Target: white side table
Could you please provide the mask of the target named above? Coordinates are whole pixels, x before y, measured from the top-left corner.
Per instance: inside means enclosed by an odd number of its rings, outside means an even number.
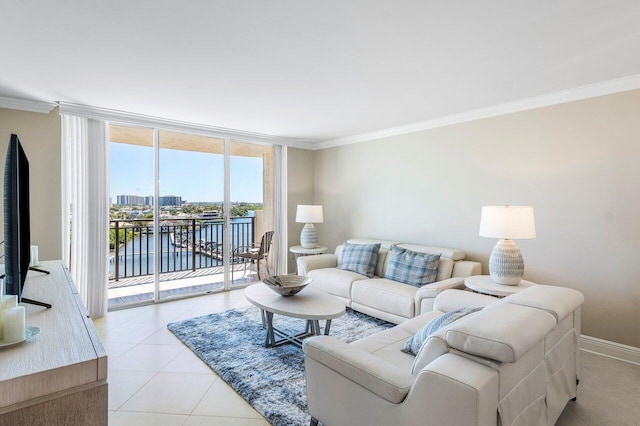
[[[498,297],[503,297],[517,293],[536,284],[530,281],[523,280],[517,285],[504,285],[493,282],[489,275],[477,275],[468,277],[465,280],[465,286],[470,289],[476,292]]]
[[[314,255],[318,255],[324,253],[329,249],[325,246],[318,246],[314,248],[306,248],[299,246],[293,246],[289,248],[290,252],[294,253],[296,259],[301,256]]]

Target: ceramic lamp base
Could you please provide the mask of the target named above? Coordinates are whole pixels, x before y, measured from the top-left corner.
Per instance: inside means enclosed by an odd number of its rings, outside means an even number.
[[[318,233],[316,227],[311,223],[307,223],[303,228],[300,237],[301,246],[304,248],[313,248],[317,247],[318,239]]]
[[[524,264],[521,252],[513,240],[507,239],[501,239],[496,244],[491,253],[489,261],[489,270],[492,280],[496,283],[504,285],[518,285],[522,279],[524,272]]]

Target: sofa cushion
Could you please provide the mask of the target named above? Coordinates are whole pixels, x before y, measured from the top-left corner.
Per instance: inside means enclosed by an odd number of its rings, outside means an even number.
[[[470,354],[503,362],[514,362],[518,359],[538,342],[543,341],[544,337],[556,326],[556,320],[552,315],[541,310],[507,303],[495,303],[488,306],[473,316],[469,316],[451,325],[446,334],[446,341],[451,347]]]
[[[440,256],[437,271],[436,281],[442,281],[451,278],[453,273],[454,265],[455,264],[453,260],[444,256]]]
[[[435,281],[437,274],[440,255],[435,255],[418,252],[396,246],[393,246],[390,253],[388,255],[389,259],[385,275],[385,278],[418,287]]]
[[[465,308],[467,307],[453,310],[445,313],[435,318],[430,321],[407,340],[401,349],[402,352],[414,355],[417,355],[423,344],[431,334],[443,327],[448,325],[470,314],[478,311],[483,308]]]
[[[407,331],[397,327],[382,331],[366,337],[350,344],[353,347],[363,350],[400,368],[408,374],[411,370],[413,360],[411,356],[401,352],[400,349],[410,335]]]
[[[324,268],[309,271],[307,276],[312,278],[311,286],[322,290],[330,294],[344,298],[351,299],[352,283],[357,280],[367,280],[366,276],[350,271],[348,271],[335,268]]]
[[[395,327],[370,335],[350,344],[388,362],[389,362],[407,372],[411,370],[414,357],[401,352],[400,349],[410,336],[432,319],[443,314],[440,312],[432,312],[419,316],[406,321]]]
[[[338,268],[344,270],[355,272],[364,275],[369,278],[373,277],[376,267],[378,259],[378,252],[380,249],[380,243],[374,244],[352,244],[347,242],[342,245],[341,252],[338,261]]]
[[[412,318],[415,314],[415,294],[419,288],[383,278],[375,278],[355,281],[352,286],[351,296],[352,302],[367,306],[374,309],[400,316],[404,318]]]

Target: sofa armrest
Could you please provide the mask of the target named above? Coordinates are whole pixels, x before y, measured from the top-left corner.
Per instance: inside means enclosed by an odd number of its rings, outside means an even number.
[[[414,378],[409,372],[405,372],[395,366],[368,353],[331,336],[316,336],[303,341],[303,350],[306,357],[310,358],[392,403],[399,403],[404,400],[414,382]]]
[[[481,269],[481,263],[473,261],[456,261],[452,273],[452,277],[467,277],[482,274]]]
[[[499,421],[497,412],[499,389],[499,376],[497,371],[472,360],[449,353],[439,357],[419,371],[414,387],[407,399],[418,398],[425,412],[429,413],[430,424],[443,425],[496,425]]]
[[[322,255],[301,256],[297,258],[297,270],[298,275],[306,276],[309,271],[316,269],[329,268],[333,268],[337,267],[338,261],[338,257],[334,254],[320,254]]]
[[[425,285],[418,289],[415,296],[415,310],[417,315],[432,311],[434,298],[443,291],[449,289],[463,289],[465,277],[456,277],[440,281],[435,282]]]

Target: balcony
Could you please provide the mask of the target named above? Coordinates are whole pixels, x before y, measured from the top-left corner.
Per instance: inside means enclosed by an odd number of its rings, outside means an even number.
[[[160,285],[160,297],[165,298],[184,293],[198,293],[223,289],[224,273],[223,265],[225,238],[230,238],[230,245],[232,252],[239,247],[250,246],[256,241],[256,217],[232,217],[229,232],[225,232],[223,219],[194,217],[162,220],[159,225],[159,233],[155,232],[153,222],[144,220],[110,220],[109,289],[109,306],[113,307],[118,305],[145,301],[153,298],[156,244],[155,239],[159,235],[157,251],[161,254],[157,257]],[[255,276],[245,274],[246,267],[245,260],[232,256],[231,263],[232,285],[241,285],[255,280]]]

